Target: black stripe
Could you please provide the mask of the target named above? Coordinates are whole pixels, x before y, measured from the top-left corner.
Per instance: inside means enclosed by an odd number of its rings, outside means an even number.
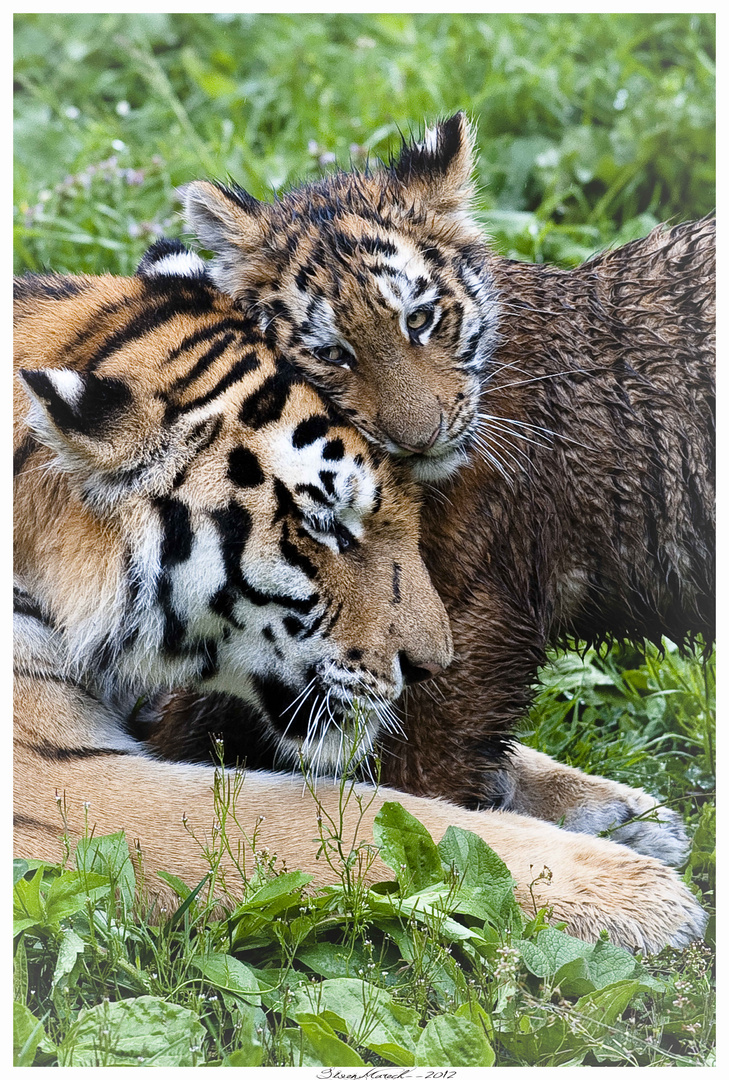
[[[177,278],[172,281],[167,278],[142,279],[149,303],[134,306],[132,316],[126,324],[106,338],[105,343],[93,353],[87,365],[87,370],[93,371],[107,358],[120,349],[155,331],[179,314],[197,317],[211,313],[214,308],[215,291],[199,280]],[[96,333],[105,313],[104,309],[96,313],[92,326],[66,347],[72,354],[81,342]],[[105,310],[111,313],[127,306],[127,301],[121,301]],[[157,300],[161,294],[162,301]]]
[[[58,300],[69,299],[88,289],[90,285],[90,281],[62,275],[48,275],[31,273],[19,278],[15,278],[13,284],[13,299],[19,301],[41,297]]]
[[[228,469],[227,473],[228,479],[237,486],[243,488],[256,487],[264,483],[264,475],[257,457],[253,451],[244,446],[237,446],[232,449],[228,456]]]
[[[170,403],[167,408],[165,416],[166,422],[170,422],[177,416],[202,407],[225,392],[228,388],[241,380],[260,366],[260,360],[254,352],[249,352],[232,364],[221,380],[206,393],[183,404]],[[230,339],[225,344],[225,348],[230,343]]]
[[[18,746],[36,753],[44,760],[55,761],[80,760],[102,756],[129,756],[130,751],[107,747],[61,747],[44,740],[37,743],[30,743],[23,741],[17,741]]]
[[[400,579],[401,573],[401,567],[399,563],[393,561],[393,577],[392,581],[393,591],[393,603],[401,603]]]
[[[322,453],[323,460],[331,461],[342,460],[345,450],[343,440],[337,437],[331,440],[326,443]]]
[[[322,490],[315,485],[307,483],[308,484],[296,484],[295,491],[300,494],[308,494],[311,499],[320,505],[329,506],[331,505],[330,501]]]
[[[186,477],[193,460],[197,457],[215,441],[223,426],[223,420],[222,415],[200,421],[188,432],[185,442],[189,447],[196,439],[201,438],[194,448],[194,457],[183,466],[175,475],[172,482],[173,489],[180,487]]]
[[[14,452],[13,459],[13,476],[17,475],[23,468],[28,458],[39,448],[39,444],[32,435],[27,435],[19,446]]]
[[[190,512],[187,506],[178,499],[169,498],[155,500],[155,505],[160,516],[163,532],[160,559],[163,568],[186,561],[191,557],[194,535],[191,524]]]
[[[207,329],[190,336],[199,340],[203,334],[208,338],[215,336],[217,338],[197,359],[190,370],[176,379],[171,385],[168,392],[173,395],[188,387],[194,380],[207,371],[217,358],[224,353],[231,342],[235,340],[236,334],[229,330],[222,332],[220,327],[213,329]],[[193,346],[190,338],[186,338],[167,358],[165,362],[169,363],[184,351],[188,351]]]
[[[295,448],[300,449],[315,442],[318,438],[325,437],[331,425],[329,418],[320,414],[315,414],[300,422],[295,429],[292,438],[292,443]]]
[[[60,826],[52,827],[46,823],[34,818],[25,815],[13,814],[13,828],[20,828],[24,827],[37,829],[55,837],[59,836],[61,831]]]
[[[106,433],[120,414],[130,408],[133,399],[131,390],[123,380],[113,377],[99,377],[92,373],[81,376],[83,388],[79,399],[69,403],[45,371],[22,370],[22,376],[33,392],[45,401],[52,419],[59,429],[90,437],[99,437]]]
[[[292,381],[287,377],[278,372],[266,378],[259,388],[247,398],[241,407],[239,414],[240,421],[246,426],[256,429],[279,420],[286,405]]]
[[[299,569],[311,580],[315,579],[318,575],[318,569],[307,556],[303,553],[290,541],[288,527],[286,522],[284,522],[282,532],[283,534],[279,542],[279,547],[283,556],[289,564]]]
[[[40,621],[49,626],[53,626],[53,622],[43,611],[35,598],[24,590],[15,585],[13,586],[13,612],[18,615],[31,617]]]

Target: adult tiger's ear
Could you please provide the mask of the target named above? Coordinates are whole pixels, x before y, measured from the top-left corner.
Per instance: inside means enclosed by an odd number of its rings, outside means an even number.
[[[270,205],[256,199],[237,185],[226,186],[218,182],[195,181],[178,188],[177,193],[182,202],[186,225],[193,231],[202,246],[216,255],[210,271],[217,286],[229,295],[240,297],[249,282],[262,246],[270,218]]]
[[[25,370],[18,373],[30,401],[27,422],[35,437],[54,452],[58,466],[76,479],[86,497],[101,510],[134,493],[164,494],[201,445],[212,436],[212,429],[222,422],[217,415],[184,414],[169,421],[165,419],[165,403],[159,398],[140,392],[127,380],[65,369]]]
[[[404,144],[399,156],[390,163],[389,173],[401,202],[404,196],[410,204],[415,201],[426,209],[477,229],[470,216],[471,204],[474,192],[473,175],[475,164],[475,128],[462,111],[426,130],[422,140]]]

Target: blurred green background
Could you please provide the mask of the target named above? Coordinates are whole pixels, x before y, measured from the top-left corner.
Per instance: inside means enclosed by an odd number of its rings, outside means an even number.
[[[48,266],[60,271],[131,272],[148,242],[161,232],[181,234],[173,188],[193,178],[232,176],[259,197],[340,164],[363,164],[367,155],[388,155],[404,132],[463,107],[479,122],[479,206],[498,251],[514,257],[574,264],[602,246],[645,234],[658,220],[689,218],[712,210],[714,203],[714,16],[710,14],[22,14],[15,17],[15,270]]]

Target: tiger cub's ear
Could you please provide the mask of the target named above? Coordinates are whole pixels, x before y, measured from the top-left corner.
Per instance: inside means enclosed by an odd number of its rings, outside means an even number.
[[[140,392],[125,380],[65,369],[21,370],[19,376],[31,402],[27,421],[36,438],[55,453],[58,466],[81,481],[85,496],[96,502],[99,507],[112,505],[121,498],[140,491],[162,494],[172,486],[175,477],[210,435],[210,428],[221,423],[218,416],[194,417],[184,414],[168,426],[164,420],[164,401]]]
[[[186,184],[176,191],[182,202],[186,225],[194,233],[202,246],[216,255],[210,271],[217,286],[230,295],[237,296],[243,290],[246,268],[253,270],[261,249],[270,217],[270,205],[256,199],[237,185],[226,186],[206,181],[197,181]]]
[[[475,129],[463,112],[458,113],[426,130],[423,139],[404,146],[399,156],[391,162],[389,174],[395,182],[395,193],[418,202],[427,209],[467,224],[475,225],[469,218],[474,189],[473,174],[475,163]]]

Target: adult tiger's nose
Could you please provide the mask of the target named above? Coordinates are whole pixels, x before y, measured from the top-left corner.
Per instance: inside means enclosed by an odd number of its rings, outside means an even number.
[[[421,660],[417,664],[413,662],[404,650],[398,654],[404,685],[412,685],[440,674],[445,669],[434,661],[425,662]]]

